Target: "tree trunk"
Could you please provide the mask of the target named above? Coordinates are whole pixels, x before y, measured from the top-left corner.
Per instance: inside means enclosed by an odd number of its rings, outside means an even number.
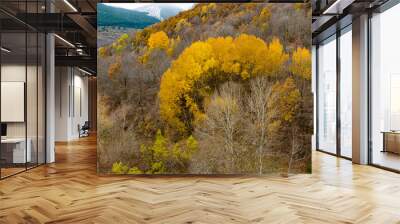
[[[259,148],[258,152],[259,154],[259,174],[261,175],[263,171],[263,153],[264,139],[265,131],[263,127],[261,131],[261,132]]]
[[[289,175],[291,168],[293,160],[293,157],[295,153],[295,134],[294,127],[292,127],[292,134],[291,139],[292,137],[291,147],[291,151],[289,160],[288,169],[288,175]]]

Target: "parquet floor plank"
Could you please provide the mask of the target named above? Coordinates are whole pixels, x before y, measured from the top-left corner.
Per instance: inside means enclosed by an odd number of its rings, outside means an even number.
[[[313,175],[294,175],[287,178],[276,175],[261,177],[161,177],[153,178],[126,176],[104,176],[96,174],[96,141],[94,137],[90,137],[66,144],[56,144],[56,163],[40,167],[0,181],[0,223],[146,223],[301,223],[400,223],[400,175],[372,167],[356,165],[348,161],[318,152],[313,152]]]

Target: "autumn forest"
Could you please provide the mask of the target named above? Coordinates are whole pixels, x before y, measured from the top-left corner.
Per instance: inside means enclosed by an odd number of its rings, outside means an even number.
[[[98,171],[102,173],[125,174],[255,174],[260,175],[272,173],[311,173],[311,145],[313,106],[311,88],[311,75],[310,30],[311,12],[309,4],[257,3],[203,3],[164,17],[147,18],[151,13],[136,12],[143,22],[140,27],[121,28],[118,37],[98,49]],[[116,24],[106,24],[99,32],[115,29]],[[163,10],[171,9],[155,3],[151,6]],[[129,26],[129,21],[124,21],[124,26]]]

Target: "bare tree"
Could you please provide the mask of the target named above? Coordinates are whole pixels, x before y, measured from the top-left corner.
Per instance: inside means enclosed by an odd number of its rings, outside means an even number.
[[[298,135],[299,130],[295,127],[298,125],[291,125],[293,126],[291,132],[291,149],[289,154],[288,165],[288,169],[287,171],[288,175],[289,175],[293,167],[294,163],[302,160],[309,159],[309,153],[305,153],[310,150],[309,149],[309,148],[304,147],[303,141],[299,143],[298,139],[302,139],[306,138],[306,140],[309,136],[308,134],[302,135]]]
[[[238,136],[241,129],[242,111],[243,109],[240,102],[241,94],[240,86],[232,82],[228,82],[222,86],[212,98],[206,109],[206,118],[202,125],[198,128],[197,133],[203,141],[210,141],[210,145],[213,145],[215,149],[223,149],[224,153],[220,153],[216,152],[215,155],[221,156],[219,163],[225,163],[226,155],[229,155],[229,159],[228,164],[220,164],[224,167],[228,168],[229,172],[235,172],[235,160],[237,156],[237,141],[236,137]]]
[[[267,103],[269,98],[271,94],[271,84],[267,80],[267,78],[263,77],[258,77],[250,81],[250,88],[251,92],[248,98],[248,102],[249,108],[255,131],[257,136],[257,143],[258,167],[258,171],[261,175],[263,171],[263,159],[265,152],[264,153],[267,143],[267,128],[268,122]]]

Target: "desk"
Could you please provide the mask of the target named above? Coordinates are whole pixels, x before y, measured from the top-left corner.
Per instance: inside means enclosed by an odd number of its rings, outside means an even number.
[[[27,149],[25,152],[25,138],[8,138],[4,139],[1,139],[2,151],[2,159],[5,159],[7,163],[12,163],[17,164],[22,163],[31,162],[31,147],[32,143],[30,138],[28,138],[26,142],[28,143],[26,149]]]
[[[384,134],[383,135],[383,148],[382,152],[390,152],[398,154],[400,154],[400,132],[398,131],[385,131],[380,133]]]

